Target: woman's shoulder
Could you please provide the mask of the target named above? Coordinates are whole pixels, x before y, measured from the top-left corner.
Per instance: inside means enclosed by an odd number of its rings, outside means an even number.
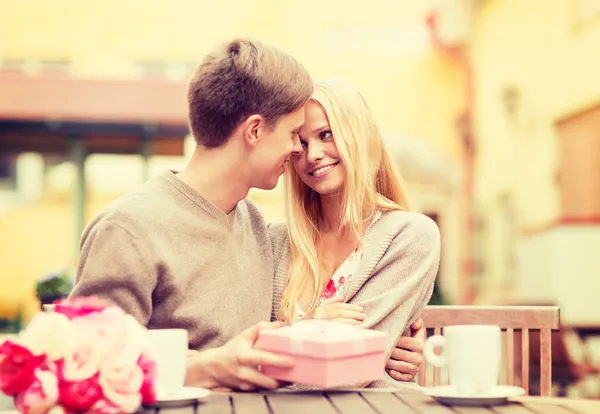
[[[373,225],[375,232],[393,237],[403,234],[409,234],[416,238],[422,239],[423,238],[435,240],[439,240],[440,236],[439,228],[435,221],[423,213],[398,210],[389,210],[382,212],[380,219]]]

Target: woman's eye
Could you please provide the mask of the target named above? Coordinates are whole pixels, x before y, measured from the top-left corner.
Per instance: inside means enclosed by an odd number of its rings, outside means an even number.
[[[330,138],[332,136],[332,132],[327,130],[328,131],[322,131],[319,135],[320,139],[322,140]]]

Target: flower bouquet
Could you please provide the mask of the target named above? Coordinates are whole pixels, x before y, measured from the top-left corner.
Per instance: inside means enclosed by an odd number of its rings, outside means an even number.
[[[15,338],[7,340],[0,345],[0,390],[5,394],[14,398],[16,409],[23,413],[41,414],[48,413],[96,413],[100,414],[133,413],[143,404],[153,403],[156,398],[155,391],[156,367],[147,350],[147,330],[132,317],[116,306],[112,306],[96,298],[88,297],[56,302],[53,312],[37,314],[26,329]]]

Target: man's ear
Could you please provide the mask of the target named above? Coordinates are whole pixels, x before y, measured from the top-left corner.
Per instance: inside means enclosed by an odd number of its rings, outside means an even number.
[[[244,140],[248,145],[255,146],[257,145],[260,139],[262,130],[264,129],[264,119],[261,115],[255,114],[250,116],[244,121],[243,126],[243,132]]]

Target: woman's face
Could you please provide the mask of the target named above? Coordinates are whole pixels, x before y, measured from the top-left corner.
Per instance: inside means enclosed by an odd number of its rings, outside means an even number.
[[[323,195],[342,193],[346,175],[345,168],[341,161],[339,153],[335,144],[327,116],[324,110],[317,103],[310,101],[305,105],[305,122],[299,133],[302,151],[295,151],[291,157],[294,168],[304,183],[317,193]]]

